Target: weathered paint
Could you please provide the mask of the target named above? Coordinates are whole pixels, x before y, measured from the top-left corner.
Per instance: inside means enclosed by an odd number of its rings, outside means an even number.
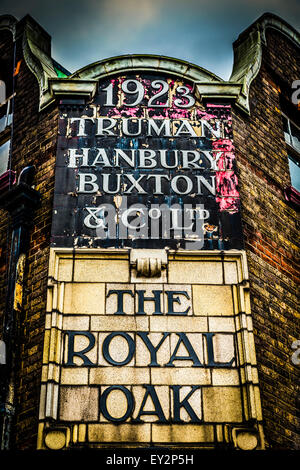
[[[175,204],[182,208],[187,204],[194,208],[201,203],[210,217],[203,223],[204,249],[226,249],[242,247],[241,225],[240,221],[238,183],[235,171],[235,156],[232,138],[231,109],[230,104],[210,103],[205,105],[194,92],[195,88],[192,83],[155,73],[144,74],[128,74],[105,79],[99,82],[98,92],[88,105],[62,105],[59,131],[53,221],[52,242],[54,246],[153,247],[158,248],[168,246],[176,248],[185,246],[184,236],[164,238],[164,232],[154,238],[135,233],[127,238],[119,231],[118,218],[125,199],[129,205],[141,204],[149,209],[154,205],[166,204],[169,208]],[[117,225],[107,227],[106,239],[100,239],[95,230],[84,223],[87,217],[94,222],[105,217],[94,211],[102,204],[111,204],[117,209]],[[87,157],[98,162],[94,165],[89,161],[88,166],[78,164],[69,169],[70,149],[75,149],[74,154],[79,153],[84,149],[91,149]],[[79,191],[79,180],[88,182],[88,177],[95,180],[95,191],[83,193]],[[138,162],[141,152],[149,151],[155,153],[155,165],[148,159],[143,168]],[[157,100],[153,97],[162,90],[161,80],[168,84],[168,94],[161,95]],[[149,119],[162,131],[148,135]],[[127,155],[128,163],[121,158],[118,167],[116,153],[117,148]],[[96,156],[99,149],[110,164],[99,164]],[[99,119],[103,119],[102,126],[108,126],[108,132],[95,132]],[[130,95],[123,91],[125,80],[135,81],[124,86],[132,86]],[[141,97],[141,102],[130,107],[130,102],[135,103],[137,95]],[[141,84],[144,94],[133,93]],[[160,88],[151,86],[154,80],[159,80]],[[74,118],[84,119],[79,132],[79,124]],[[196,155],[200,156],[195,165],[191,163]],[[147,105],[152,98],[156,106]],[[183,157],[190,163],[183,165]],[[116,206],[116,196],[121,198]],[[91,188],[84,183],[83,188]],[[188,108],[181,107],[192,103]]]

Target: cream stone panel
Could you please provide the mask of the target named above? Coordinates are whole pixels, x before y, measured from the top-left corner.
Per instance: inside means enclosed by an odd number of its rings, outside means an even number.
[[[126,414],[128,406],[127,400],[126,396],[123,391],[118,389],[114,389],[109,392],[106,399],[106,406],[107,410],[111,417],[118,419],[122,418]],[[105,418],[102,414],[100,409],[100,422],[111,422]],[[101,387],[101,396],[105,390],[110,387]]]
[[[161,307],[161,311],[163,314],[166,310],[166,301],[165,296],[163,290],[163,284],[141,284],[143,283],[135,285],[135,291],[144,291],[144,299],[149,298],[154,298],[154,293],[151,291],[156,290],[156,291],[160,290],[161,292],[160,297],[161,301],[160,303]],[[155,310],[155,302],[151,300],[144,300],[144,312],[148,315],[152,315]],[[138,312],[139,310],[139,302],[137,292],[135,298],[135,311]]]
[[[127,366],[119,367],[114,367],[90,368],[90,384],[94,385],[98,384],[101,385],[127,385],[143,383],[150,383],[150,372],[149,368],[145,368],[125,367]]]
[[[181,367],[183,368],[175,367],[176,368],[169,367],[153,368],[151,370],[151,383],[155,385],[167,384],[190,385],[209,385],[211,382],[211,376],[209,368],[193,368]]]
[[[203,397],[203,417],[205,422],[242,422],[242,416],[241,391],[239,387],[221,386],[215,386],[213,387],[205,387],[202,389]]]
[[[38,431],[37,448],[38,450],[43,449],[45,449],[44,442],[44,428],[45,426],[43,422],[40,422],[38,426]],[[42,419],[44,418],[39,418]]]
[[[107,315],[111,315],[115,314],[118,310],[118,294],[111,294],[108,296],[109,291],[114,290],[123,290],[131,291],[133,295],[126,293],[123,294],[123,309],[125,314],[129,315],[133,315],[135,312],[135,298],[134,285],[130,284],[107,284],[106,289],[106,303],[105,312]]]
[[[170,261],[168,267],[168,277],[170,283],[177,283],[182,284],[186,283],[195,284],[223,284],[223,276],[222,263],[218,262],[211,262],[207,261],[203,262],[181,261]]]
[[[72,315],[64,315],[63,320],[63,330],[71,330],[84,331],[89,330],[90,317],[89,316],[79,315],[78,316]]]
[[[51,312],[51,311],[53,307],[53,286],[48,286],[47,289],[47,295],[46,308],[46,312]],[[47,324],[48,318],[46,317],[49,317],[49,313],[46,314],[45,326],[47,329]]]
[[[103,315],[105,312],[105,284],[99,283],[66,283],[65,286],[64,307],[63,308],[64,313],[75,314],[92,314]]]
[[[74,353],[82,351],[87,348],[90,344],[89,338],[85,336],[80,334],[76,334],[74,338]],[[91,349],[91,350],[84,354],[93,364],[97,364],[97,334],[95,340],[95,345]],[[64,353],[63,357],[64,359],[64,363],[68,363],[68,339],[69,337],[66,333],[64,344]],[[73,357],[73,363],[78,366],[83,366],[83,359],[75,355]]]
[[[212,370],[212,384],[213,386],[224,385],[238,385],[240,384],[239,373],[237,369],[215,368],[213,369]]]
[[[139,424],[120,424],[117,426],[112,424],[106,423],[101,424],[88,424],[88,442],[95,442],[104,443],[102,442],[140,443],[151,442],[151,423]]]
[[[79,386],[72,386],[66,387],[60,387],[59,402],[59,419],[66,421],[94,421],[98,420],[99,406],[98,407],[99,399],[99,391],[97,387]]]
[[[213,285],[193,285],[193,295],[194,315],[213,315],[224,316],[233,315],[233,303],[231,287],[222,285],[217,286]]]
[[[117,283],[122,282],[129,283],[129,262],[126,260],[122,260],[96,259],[75,259],[74,274],[74,282],[90,282],[94,283],[105,282]]]
[[[167,420],[170,418],[170,391],[168,386],[159,386],[155,387],[155,391],[161,406],[164,415]],[[133,418],[136,419],[140,411],[143,401],[144,397],[147,392],[145,387],[139,386],[133,386],[132,389],[135,401],[135,408],[133,414]],[[149,394],[141,412],[148,412],[157,411],[152,400]],[[159,418],[157,414],[153,415],[149,414],[142,414],[140,417],[141,420],[147,422],[156,422]]]
[[[224,274],[225,284],[237,284],[239,280],[238,278],[237,263],[235,262],[228,262],[224,261]]]
[[[148,366],[151,361],[151,355],[149,350],[142,338],[138,335],[136,335],[136,366]],[[156,353],[157,362],[160,366],[166,363],[166,358],[170,357],[170,334],[164,340],[159,348]],[[153,345],[155,349],[163,338],[163,333],[149,333],[148,338]]]
[[[178,294],[174,295],[174,299],[178,297],[180,302],[181,303],[173,302],[173,309],[176,313],[185,311],[189,309],[186,315],[189,316],[193,315],[192,292],[192,288],[190,284],[165,284],[164,286],[165,310],[167,313],[168,309],[168,299],[166,291],[181,291],[186,292],[189,297],[189,299],[182,294]]]
[[[202,338],[202,334],[198,333],[186,333],[186,338],[190,343],[195,353],[201,364],[204,364],[203,343]],[[176,352],[175,356],[185,357],[189,357],[191,355],[181,339],[176,333],[171,335],[171,355],[174,353],[177,345],[179,342],[179,346]],[[183,359],[171,360],[173,365],[179,367],[190,367],[193,365],[193,361],[190,359],[185,360]]]
[[[212,425],[207,425],[179,424],[167,426],[157,425],[159,424],[152,424],[152,438],[153,442],[172,443],[198,443],[203,442],[208,443],[214,441],[214,430]]]
[[[209,327],[209,331],[212,332],[235,332],[235,323],[233,318],[226,317],[209,317],[208,319]]]
[[[100,316],[92,315],[91,318],[91,329],[94,331],[110,331],[108,332],[117,331],[148,331],[149,327],[148,322],[148,318],[145,316],[132,316],[118,315],[104,316]]]
[[[201,391],[200,387],[194,390],[190,397],[188,398],[188,402],[191,406],[199,420],[202,418],[202,412]],[[185,399],[189,394],[192,390],[192,386],[182,386],[179,391],[179,400],[181,401]],[[180,418],[182,421],[189,422],[191,419],[191,417],[184,407],[180,407]],[[171,396],[171,408],[173,411],[174,405],[174,397],[172,391]]]
[[[63,367],[61,370],[61,376],[60,383],[63,385],[84,385],[88,384],[88,368],[84,367],[74,368],[75,367],[65,368]]]
[[[118,335],[113,337],[110,341],[109,345],[108,352],[112,360],[119,363],[124,362],[128,358],[129,352],[129,348],[128,341],[130,342],[129,337],[127,341],[127,339],[120,335]],[[105,366],[113,366],[104,359],[102,349],[104,340],[108,337],[110,333],[108,332],[106,333],[99,333],[98,339],[99,349],[99,354],[98,365]],[[130,362],[127,363],[126,366],[135,366],[135,355],[134,355]],[[134,334],[125,332],[134,341]]]
[[[235,351],[234,338],[234,334],[228,334],[216,333],[212,338],[214,354],[214,358],[215,362],[222,363],[226,363],[232,360],[233,357],[236,357]],[[206,337],[204,340],[204,349],[205,363],[207,364],[208,359],[207,354]],[[234,361],[233,366],[237,365]]]
[[[59,260],[58,267],[58,273],[57,280],[61,282],[70,282],[72,281],[73,267],[73,260],[69,258],[69,259],[60,258]]]
[[[78,441],[81,442],[85,442],[86,434],[86,430],[87,426],[84,424],[79,424],[78,429]]]
[[[45,384],[41,384],[40,392],[40,396],[39,413],[39,419],[41,420],[45,418],[45,412],[46,394],[46,386]]]
[[[150,317],[150,330],[154,332],[168,331],[179,332],[206,332],[208,327],[207,322],[207,318],[201,317],[174,316],[170,315],[165,317],[158,316],[154,317]]]

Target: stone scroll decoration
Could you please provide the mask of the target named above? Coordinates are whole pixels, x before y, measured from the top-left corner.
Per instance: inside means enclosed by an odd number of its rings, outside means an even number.
[[[97,93],[90,104],[67,104],[67,100],[61,102],[52,233],[52,247],[114,247],[190,249],[242,249],[242,238],[238,184],[231,124],[231,104],[203,103],[192,84],[180,78],[147,73],[130,73],[100,80]]]

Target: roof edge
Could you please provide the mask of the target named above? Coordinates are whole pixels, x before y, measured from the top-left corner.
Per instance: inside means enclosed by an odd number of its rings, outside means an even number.
[[[71,75],[70,78],[95,79],[98,79],[118,73],[120,73],[131,70],[148,70],[167,71],[193,81],[201,80],[222,82],[223,80],[219,77],[211,72],[195,64],[177,58],[160,55],[150,54],[129,54],[125,55],[115,56],[92,63],[78,70]]]
[[[298,31],[277,15],[270,13],[265,13],[244,31],[239,36],[233,44],[234,57],[233,70],[229,82],[242,84],[242,89],[239,97],[237,103],[244,111],[250,114],[249,93],[251,84],[259,72],[262,60],[262,46],[267,44],[266,35],[266,29],[271,28],[277,30],[288,38],[298,47],[300,47],[300,35]]]

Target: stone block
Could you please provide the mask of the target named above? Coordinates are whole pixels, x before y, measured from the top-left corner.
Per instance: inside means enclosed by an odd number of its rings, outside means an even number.
[[[88,442],[96,442],[103,443],[114,442],[112,443],[119,442],[123,444],[126,443],[146,443],[151,441],[151,423],[139,424],[120,424],[117,426],[113,424],[104,423],[102,424],[88,424]]]
[[[165,296],[163,290],[163,284],[158,284],[160,283],[154,284],[150,283],[146,284],[140,283],[135,286],[136,295],[135,296],[135,312],[140,312],[139,297],[136,291],[143,291],[145,292],[139,295],[144,299],[143,306],[143,310],[141,305],[141,311],[143,311],[148,315],[152,315],[155,311],[156,306],[156,302],[151,300],[145,300],[148,298],[154,299],[155,295],[152,291],[161,291],[161,293],[156,295],[160,298],[160,311],[165,314],[166,308],[166,301]]]
[[[74,353],[79,352],[85,349],[90,346],[90,341],[88,337],[77,333],[74,337]],[[89,351],[83,354],[94,364],[98,363],[97,362],[97,337],[95,343],[95,344]],[[64,363],[68,363],[68,339],[69,337],[66,333],[64,343],[64,353],[63,355]],[[78,356],[74,355],[73,358],[73,363],[78,366],[82,366],[84,362],[82,358]]]
[[[207,425],[179,424],[168,426],[163,426],[156,424],[152,424],[152,438],[153,442],[160,443],[194,443],[196,444],[201,443],[209,443],[214,441],[214,430],[212,425]]]
[[[136,419],[140,411],[145,414],[141,414],[140,419],[145,422],[157,422],[160,417],[156,414],[147,414],[149,412],[156,412],[155,407],[150,395],[149,394],[143,406],[141,411],[141,406],[146,392],[146,388],[142,386],[133,386],[132,389],[135,401],[135,408],[133,414],[133,418]],[[170,418],[171,409],[170,408],[170,391],[168,386],[156,386],[155,391],[162,409],[164,416],[167,420]]]
[[[150,317],[150,330],[154,332],[168,331],[173,332],[206,332],[208,327],[207,322],[207,318],[203,317],[193,317],[175,316],[171,316],[158,317]]]
[[[223,275],[222,264],[221,262],[205,261],[170,261],[168,267],[168,278],[170,283],[177,283],[182,284],[186,283],[193,284],[223,284]]]
[[[60,383],[63,385],[87,385],[88,383],[88,368],[84,367],[74,368],[75,367],[66,368],[62,367],[61,370],[61,376]]]
[[[214,361],[218,363],[226,363],[232,360],[232,358],[237,356],[235,350],[234,334],[228,334],[216,333],[212,339],[214,355]],[[205,362],[206,364],[208,359],[207,356],[207,348],[205,344],[204,349]],[[238,364],[233,363],[233,366]],[[204,341],[206,342],[206,338]]]
[[[210,370],[206,368],[202,368],[180,367],[170,368],[163,367],[161,368],[151,368],[151,383],[155,385],[171,384],[186,385],[208,385],[211,383],[211,379]]]
[[[179,312],[184,312],[188,309],[186,316],[190,316],[193,315],[192,293],[192,289],[190,284],[165,284],[164,287],[165,308],[165,312],[168,313],[168,311],[173,309],[175,313],[179,314]],[[170,301],[170,309],[169,307],[168,296],[167,291],[185,292],[186,294],[174,294],[169,296],[175,300],[174,302]],[[177,301],[178,298],[178,303]]]
[[[148,331],[149,327],[148,317],[144,316],[136,317],[138,316],[127,315],[129,316],[117,315],[103,316],[91,315],[91,331],[103,331],[101,332],[110,331],[108,332],[116,331]]]
[[[64,315],[63,318],[63,330],[73,330],[84,331],[89,330],[90,318],[89,316],[85,315]]]
[[[215,386],[213,387],[202,387],[203,399],[203,418],[205,422],[215,422],[219,423],[224,422],[228,423],[233,422],[242,422],[242,412],[241,391],[239,387],[221,386]]]
[[[142,338],[138,335],[136,335],[136,366],[148,366],[151,361],[151,355],[149,350]],[[156,354],[157,364],[161,365],[165,364],[169,359],[170,355],[170,336],[167,336],[163,341],[157,351]],[[163,333],[149,333],[147,336],[155,349],[163,338]]]
[[[57,280],[60,282],[70,282],[72,281],[73,267],[73,262],[72,258],[66,259],[65,259],[61,257],[59,259],[58,271]]]
[[[106,301],[105,312],[107,315],[111,315],[115,314],[118,310],[118,295],[115,293],[111,293],[108,297],[108,293],[115,290],[130,291],[133,295],[127,293],[123,293],[122,296],[123,312],[127,315],[133,315],[135,312],[135,298],[134,285],[130,284],[122,284],[116,283],[112,284],[108,283],[106,286]]]
[[[149,368],[140,368],[128,367],[124,366],[122,367],[107,367],[91,368],[90,373],[90,378],[89,380],[91,385],[99,384],[100,385],[128,385],[144,383],[149,383],[150,377],[150,372]]]
[[[193,285],[193,297],[194,315],[203,315],[224,316],[233,315],[233,301],[231,287],[221,285],[217,286],[213,285]]]
[[[235,332],[235,323],[233,317],[210,317],[208,318],[209,330],[211,332]]]
[[[132,359],[127,363],[131,356],[129,349],[132,344],[134,344],[134,337],[133,333],[125,333],[129,336],[124,337],[120,334],[110,338],[108,349],[108,353],[110,361],[116,361],[117,363],[121,363],[126,362],[127,367],[135,365],[135,354],[132,355]],[[105,333],[99,333],[98,338],[99,350],[98,361],[98,365],[105,366],[111,366],[111,363],[107,361],[104,357],[103,352],[103,343],[105,339],[109,337],[109,332]]]
[[[103,315],[105,312],[105,284],[99,283],[66,283],[65,286],[64,305],[63,309],[64,313],[75,314],[92,314]]]
[[[236,262],[224,261],[224,278],[225,284],[237,284],[239,281],[238,277],[237,264]]]
[[[213,370],[212,368],[212,384],[213,386],[224,385],[238,385],[240,384],[239,373],[237,369],[236,369],[235,369],[214,368]]]
[[[97,421],[99,417],[99,390],[97,387],[77,386],[60,386],[59,403],[59,419],[72,422],[75,421],[87,422],[92,421]]]
[[[74,272],[74,282],[92,282],[90,283],[106,282],[117,283],[122,282],[129,283],[129,263],[127,260],[93,259],[78,259],[75,261]]]
[[[202,409],[201,392],[201,388],[195,389],[192,393],[192,387],[190,385],[182,386],[179,391],[179,400],[182,401],[191,393],[188,399],[188,402],[191,406],[195,414],[200,421],[202,418]],[[180,407],[180,419],[185,422],[189,422],[191,419],[190,415],[184,407]],[[174,403],[174,397],[172,392],[171,394],[171,408],[173,413]]]

